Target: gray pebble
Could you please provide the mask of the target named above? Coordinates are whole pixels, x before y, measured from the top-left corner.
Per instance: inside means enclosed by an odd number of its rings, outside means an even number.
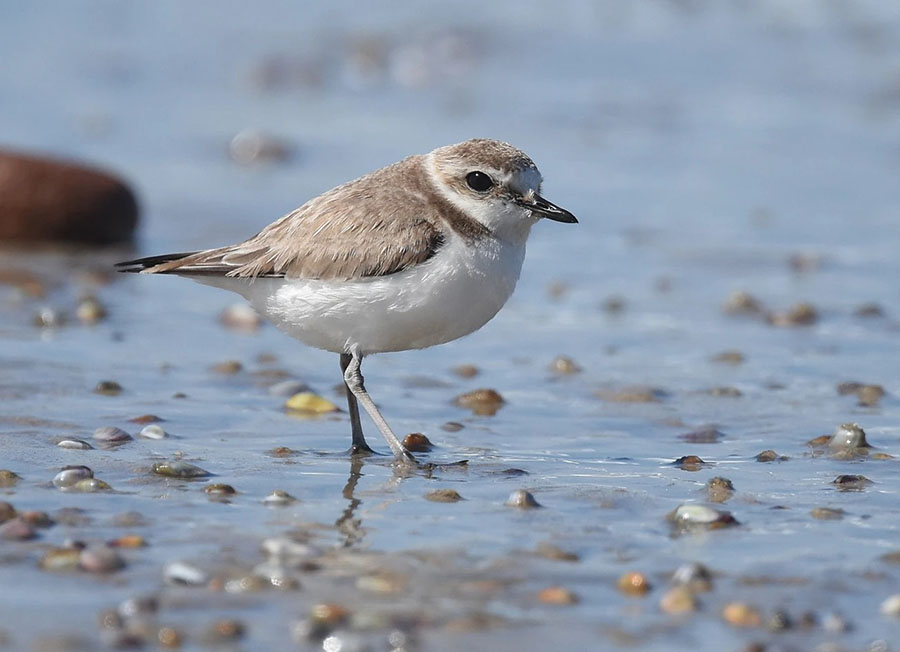
[[[93,446],[84,440],[76,439],[63,439],[57,443],[57,446],[64,449],[81,450],[86,450],[93,449]]]
[[[79,557],[79,566],[84,570],[97,573],[109,573],[120,569],[125,566],[125,561],[119,553],[114,549],[104,545],[91,545],[82,550]]]
[[[156,424],[151,424],[146,426],[139,432],[139,436],[147,439],[160,440],[166,438],[168,435],[162,427]]]
[[[82,480],[86,479],[93,478],[93,472],[88,466],[79,465],[77,466],[68,466],[63,468],[52,480],[53,485],[58,488],[65,488],[70,487]]]
[[[197,567],[181,561],[177,561],[169,564],[165,567],[163,573],[164,579],[167,583],[172,584],[188,585],[197,586],[206,584],[209,579],[208,574]]]
[[[119,443],[131,440],[133,438],[126,432],[116,427],[108,426],[104,426],[95,430],[93,437],[95,440],[108,443]]]
[[[542,507],[531,493],[523,489],[519,489],[512,492],[507,500],[506,505],[512,507],[523,509],[537,508]]]

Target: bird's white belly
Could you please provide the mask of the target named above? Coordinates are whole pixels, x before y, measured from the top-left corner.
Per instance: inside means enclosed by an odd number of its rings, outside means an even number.
[[[240,279],[238,285],[221,285],[244,295],[257,311],[286,333],[311,346],[335,352],[347,352],[356,349],[365,354],[423,348],[457,339],[480,328],[498,312],[513,292],[520,273],[525,250],[524,242],[515,245],[494,240],[468,245],[454,236],[428,261],[389,276],[350,281],[294,280],[259,278],[250,282]]]

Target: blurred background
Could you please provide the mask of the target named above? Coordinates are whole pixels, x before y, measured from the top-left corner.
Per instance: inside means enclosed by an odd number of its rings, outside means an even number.
[[[530,153],[544,172],[546,195],[583,217],[584,228],[552,233],[553,246],[588,253],[597,240],[650,229],[662,231],[672,247],[735,239],[750,224],[777,229],[777,239],[798,247],[819,245],[845,231],[890,228],[900,153],[900,50],[897,7],[883,2],[744,1],[704,2],[700,0],[631,2],[568,0],[552,3],[431,2],[412,9],[394,4],[271,2],[243,6],[165,1],[157,2],[74,2],[40,6],[21,2],[2,8],[0,87],[0,131],[4,145],[99,163],[125,176],[137,190],[143,207],[140,248],[151,251],[208,246],[243,238],[323,190],[406,155],[476,136],[508,140]]]

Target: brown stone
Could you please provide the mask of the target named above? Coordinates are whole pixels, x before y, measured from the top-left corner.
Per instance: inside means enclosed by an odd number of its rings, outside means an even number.
[[[134,194],[121,180],[105,172],[74,163],[0,150],[0,240],[31,242],[60,242],[102,245],[125,242],[132,238],[138,219],[138,207]]]

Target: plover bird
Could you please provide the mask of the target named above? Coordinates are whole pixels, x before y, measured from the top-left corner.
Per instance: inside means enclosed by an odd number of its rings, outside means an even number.
[[[148,274],[174,274],[241,294],[261,314],[281,330],[308,345],[339,354],[349,408],[353,453],[371,452],[362,432],[358,403],[367,411],[399,461],[409,463],[415,461],[384,419],[365,388],[360,366],[365,355],[423,348],[455,340],[480,328],[500,310],[512,293],[519,277],[530,229],[541,218],[576,224],[576,216],[539,196],[543,177],[532,160],[523,152],[509,144],[489,139],[474,139],[410,157],[331,190],[311,200],[239,244],[196,252],[160,255],[119,263],[121,271]]]

